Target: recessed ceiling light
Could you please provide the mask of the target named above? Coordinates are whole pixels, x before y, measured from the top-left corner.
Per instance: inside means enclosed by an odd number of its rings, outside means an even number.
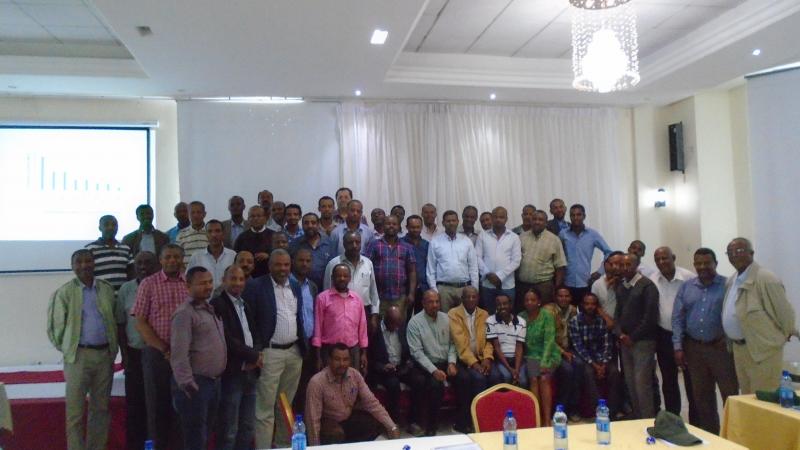
[[[356,96],[360,96],[362,95],[362,91],[357,89],[357,90],[354,91],[354,95]]]
[[[370,42],[370,43],[374,45],[383,45],[387,39],[388,35],[388,31],[379,29],[374,29]]]
[[[495,100],[497,96],[496,95],[495,93],[491,93],[489,97],[491,101],[492,100]]]
[[[753,56],[759,56],[761,53],[761,49],[757,48],[753,50],[752,53]]]
[[[139,35],[143,37],[152,35],[153,33],[152,29],[148,26],[137,26],[136,29],[139,34]]]

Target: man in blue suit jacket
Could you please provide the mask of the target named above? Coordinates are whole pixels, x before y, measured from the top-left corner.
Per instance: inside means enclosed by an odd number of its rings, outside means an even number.
[[[290,280],[291,264],[290,255],[285,250],[279,249],[270,253],[268,274],[248,281],[242,296],[252,312],[255,319],[255,332],[262,347],[264,366],[257,386],[255,436],[256,448],[271,448],[274,434],[276,447],[288,447],[290,443],[290,435],[286,421],[280,412],[277,400],[280,393],[285,393],[290,404],[297,390],[302,367],[303,356],[306,352],[308,336],[305,335],[302,308],[302,295],[299,284]]]

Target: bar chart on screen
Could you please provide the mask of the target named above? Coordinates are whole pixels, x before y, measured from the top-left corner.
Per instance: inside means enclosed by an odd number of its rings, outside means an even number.
[[[138,227],[133,212],[138,204],[146,203],[148,198],[148,160],[149,142],[147,130],[90,128],[0,128],[0,215],[0,241],[36,241],[57,240],[62,241],[96,239],[98,234],[97,223],[100,216],[110,214],[118,218],[120,232],[127,232]]]

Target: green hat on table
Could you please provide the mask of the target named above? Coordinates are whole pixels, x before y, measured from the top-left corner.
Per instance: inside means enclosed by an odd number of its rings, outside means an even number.
[[[658,414],[655,420],[655,427],[647,427],[648,434],[655,438],[661,439],[673,444],[681,446],[689,446],[701,444],[702,440],[689,433],[682,419],[678,416],[665,410],[661,410]]]

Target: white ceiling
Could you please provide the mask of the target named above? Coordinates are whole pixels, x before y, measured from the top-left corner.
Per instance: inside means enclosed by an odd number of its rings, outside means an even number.
[[[431,0],[420,18],[405,47],[405,51],[418,52],[479,54],[531,58],[569,58],[571,54],[571,41],[570,36],[572,9],[567,1],[539,0]],[[637,15],[640,39],[640,56],[645,56],[679,36],[695,29],[704,23],[741,4],[745,0],[636,0],[631,3]]]
[[[93,7],[80,0],[0,0],[0,55],[58,56],[67,57],[131,58],[130,54],[102,21],[98,17]]]
[[[206,97],[229,96],[297,96],[319,98],[349,98],[355,89],[363,90],[365,98],[390,99],[485,101],[495,91],[499,101],[550,103],[631,105],[649,102],[670,102],[740,77],[747,73],[800,59],[800,0],[631,0],[639,16],[642,83],[632,91],[600,95],[571,90],[570,19],[566,0],[245,0],[222,2],[215,0],[19,0],[0,2],[0,93],[46,95]],[[383,47],[368,44],[373,28],[389,29],[389,38]],[[154,34],[141,37],[136,27],[149,26]],[[754,47],[764,50],[758,58],[750,54]]]

